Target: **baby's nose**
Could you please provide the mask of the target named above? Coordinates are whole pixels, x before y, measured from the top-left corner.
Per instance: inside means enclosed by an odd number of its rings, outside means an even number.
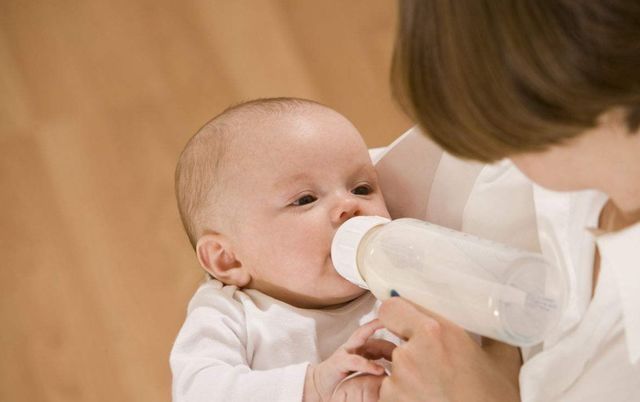
[[[332,220],[336,223],[341,224],[352,217],[360,215],[361,212],[358,200],[357,200],[352,197],[345,197],[340,199],[337,205],[332,212]]]

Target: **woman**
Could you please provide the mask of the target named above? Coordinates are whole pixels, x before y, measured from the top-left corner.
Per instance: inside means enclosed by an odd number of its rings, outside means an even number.
[[[393,352],[394,372],[381,386],[381,401],[621,401],[640,400],[640,2],[633,0],[496,1],[492,0],[400,0],[399,28],[394,57],[394,74],[396,92],[405,107],[435,142],[456,156],[488,162],[508,158],[533,181],[550,190],[567,192],[556,212],[555,231],[568,246],[566,258],[577,279],[571,313],[543,346],[521,351],[493,342],[477,346],[462,329],[397,297],[382,304],[380,318],[387,327],[408,340]]]

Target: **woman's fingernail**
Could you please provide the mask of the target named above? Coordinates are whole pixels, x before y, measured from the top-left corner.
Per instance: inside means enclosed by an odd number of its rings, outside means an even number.
[[[390,291],[390,296],[392,297],[396,297],[400,296],[398,292],[396,290],[392,289]]]

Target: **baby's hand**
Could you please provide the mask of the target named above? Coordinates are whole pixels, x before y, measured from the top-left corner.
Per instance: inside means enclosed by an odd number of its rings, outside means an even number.
[[[326,360],[316,365],[309,366],[305,377],[304,402],[329,401],[337,385],[352,372],[360,372],[380,377],[384,372],[384,368],[371,360],[390,355],[389,349],[395,346],[389,342],[378,340],[368,340],[376,331],[382,327],[380,321],[376,319],[357,329],[343,345]]]
[[[372,375],[367,374],[363,375],[358,375],[352,378],[349,378],[339,384],[332,396],[331,402],[377,402],[379,398],[379,390],[385,375]]]

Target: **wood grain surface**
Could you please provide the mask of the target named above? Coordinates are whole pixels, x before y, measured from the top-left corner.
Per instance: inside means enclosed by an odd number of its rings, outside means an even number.
[[[395,3],[387,0],[239,0],[70,0],[62,1],[0,0],[0,324],[0,402],[107,401],[170,401],[169,349],[185,315],[186,305],[202,276],[179,222],[173,194],[173,169],[184,143],[201,124],[230,104],[262,96],[300,96],[326,103],[352,119],[371,147],[386,145],[411,124],[392,100],[388,76],[395,21]]]

